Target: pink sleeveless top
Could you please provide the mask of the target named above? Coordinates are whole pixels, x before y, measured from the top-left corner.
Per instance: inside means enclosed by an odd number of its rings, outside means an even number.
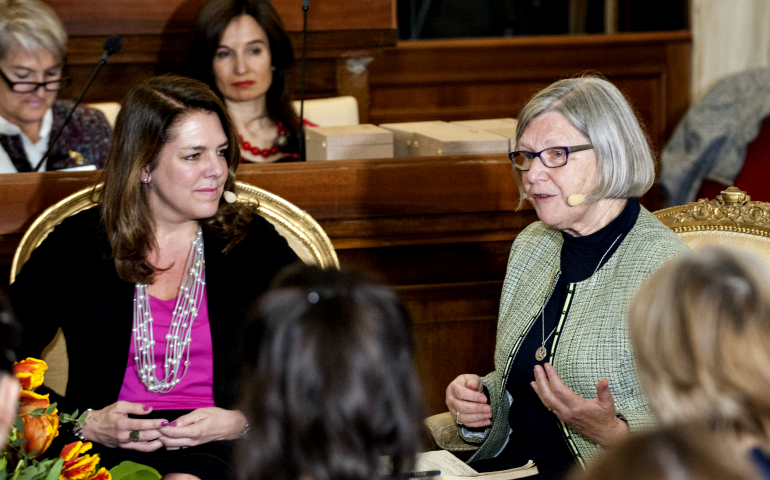
[[[149,392],[139,379],[134,359],[135,353],[134,342],[132,337],[127,366],[118,400],[139,403],[152,406],[154,410],[175,410],[192,409],[215,406],[213,395],[213,353],[206,292],[205,285],[197,317],[193,323],[190,348],[190,365],[184,378],[167,394]],[[150,296],[150,307],[152,312],[155,361],[158,373],[162,372],[166,345],[165,336],[169,329],[173,312],[177,299],[173,298],[165,301]]]

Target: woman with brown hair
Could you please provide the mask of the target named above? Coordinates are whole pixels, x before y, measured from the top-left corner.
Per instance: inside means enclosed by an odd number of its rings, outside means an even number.
[[[190,60],[190,75],[208,84],[223,100],[238,129],[243,162],[285,162],[298,160],[300,127],[292,105],[288,79],[293,60],[293,49],[280,18],[269,0],[209,0],[199,13],[194,28]]]
[[[130,92],[117,119],[113,144],[101,180],[105,183],[101,192],[95,191],[99,207],[76,214],[58,225],[25,264],[10,291],[15,310],[25,328],[22,355],[39,355],[60,326],[64,330],[70,362],[67,393],[58,406],[65,411],[92,409],[85,424],[74,426],[73,435],[100,445],[99,453],[107,467],[127,459],[153,466],[164,474],[188,474],[194,476],[168,478],[234,478],[229,463],[231,440],[240,437],[248,425],[245,416],[235,409],[240,361],[239,338],[246,311],[280,269],[298,259],[284,239],[249,204],[224,202],[222,195],[232,189],[239,158],[235,131],[221,101],[202,83],[188,78],[168,76],[150,79]]]
[[[651,408],[662,426],[674,426],[694,422],[702,422],[743,451],[747,451],[766,478],[770,478],[770,399],[770,276],[770,267],[761,259],[745,252],[723,248],[710,248],[666,264],[640,289],[631,306],[629,321],[631,339],[637,352],[640,378]]]

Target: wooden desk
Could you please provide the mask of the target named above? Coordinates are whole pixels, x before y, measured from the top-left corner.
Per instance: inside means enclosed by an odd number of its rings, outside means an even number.
[[[304,209],[315,218],[330,236],[343,266],[356,266],[374,273],[396,288],[413,314],[418,366],[430,412],[437,413],[444,410],[444,390],[452,379],[463,372],[485,374],[491,370],[500,292],[510,246],[519,231],[537,218],[529,206],[517,212],[518,197],[509,160],[503,154],[496,155],[318,162],[298,164],[246,165],[239,170],[238,178],[276,193]],[[69,194],[88,185],[95,179],[97,172],[0,174],[0,259],[2,282],[6,282],[12,255],[25,229],[43,209]]]

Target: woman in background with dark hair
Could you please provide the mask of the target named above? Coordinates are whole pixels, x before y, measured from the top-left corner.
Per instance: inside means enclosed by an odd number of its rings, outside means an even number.
[[[392,459],[394,472],[409,472],[420,444],[424,408],[418,379],[414,367],[410,316],[392,290],[358,273],[305,266],[284,272],[261,301],[245,338],[246,343],[259,342],[258,356],[252,359],[251,372],[247,374],[241,406],[251,424],[251,430],[238,450],[238,467],[242,479],[297,480],[403,478],[404,474],[378,475],[380,456],[387,455]]]
[[[127,459],[154,467],[169,479],[235,479],[231,465],[232,441],[240,437],[248,422],[236,407],[241,359],[237,345],[251,304],[268,286],[277,272],[298,259],[285,240],[249,203],[233,201],[232,189],[240,157],[236,148],[236,133],[221,101],[201,82],[184,77],[166,76],[148,80],[130,91],[117,118],[111,151],[101,177],[103,188],[93,193],[100,205],[68,217],[36,248],[10,288],[11,300],[24,329],[22,356],[38,356],[61,327],[66,339],[69,362],[69,378],[65,397],[58,403],[61,410],[68,411],[92,409],[86,422],[59,436],[91,441],[107,469]]]
[[[208,84],[223,100],[238,130],[243,162],[256,162],[297,161],[299,152],[299,126],[296,114],[292,107],[288,78],[293,61],[293,48],[276,11],[268,0],[210,0],[201,10],[195,23],[190,60],[190,75]]]

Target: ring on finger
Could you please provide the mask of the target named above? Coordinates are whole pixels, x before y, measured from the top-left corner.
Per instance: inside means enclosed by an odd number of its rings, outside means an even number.
[[[549,412],[553,412],[553,408],[549,407],[547,407],[547,408]]]
[[[456,417],[456,424],[460,426],[463,426],[463,424],[459,419],[460,412],[458,411],[457,410]]]
[[[129,433],[129,438],[130,442],[138,442],[139,440],[140,431],[134,430]]]

